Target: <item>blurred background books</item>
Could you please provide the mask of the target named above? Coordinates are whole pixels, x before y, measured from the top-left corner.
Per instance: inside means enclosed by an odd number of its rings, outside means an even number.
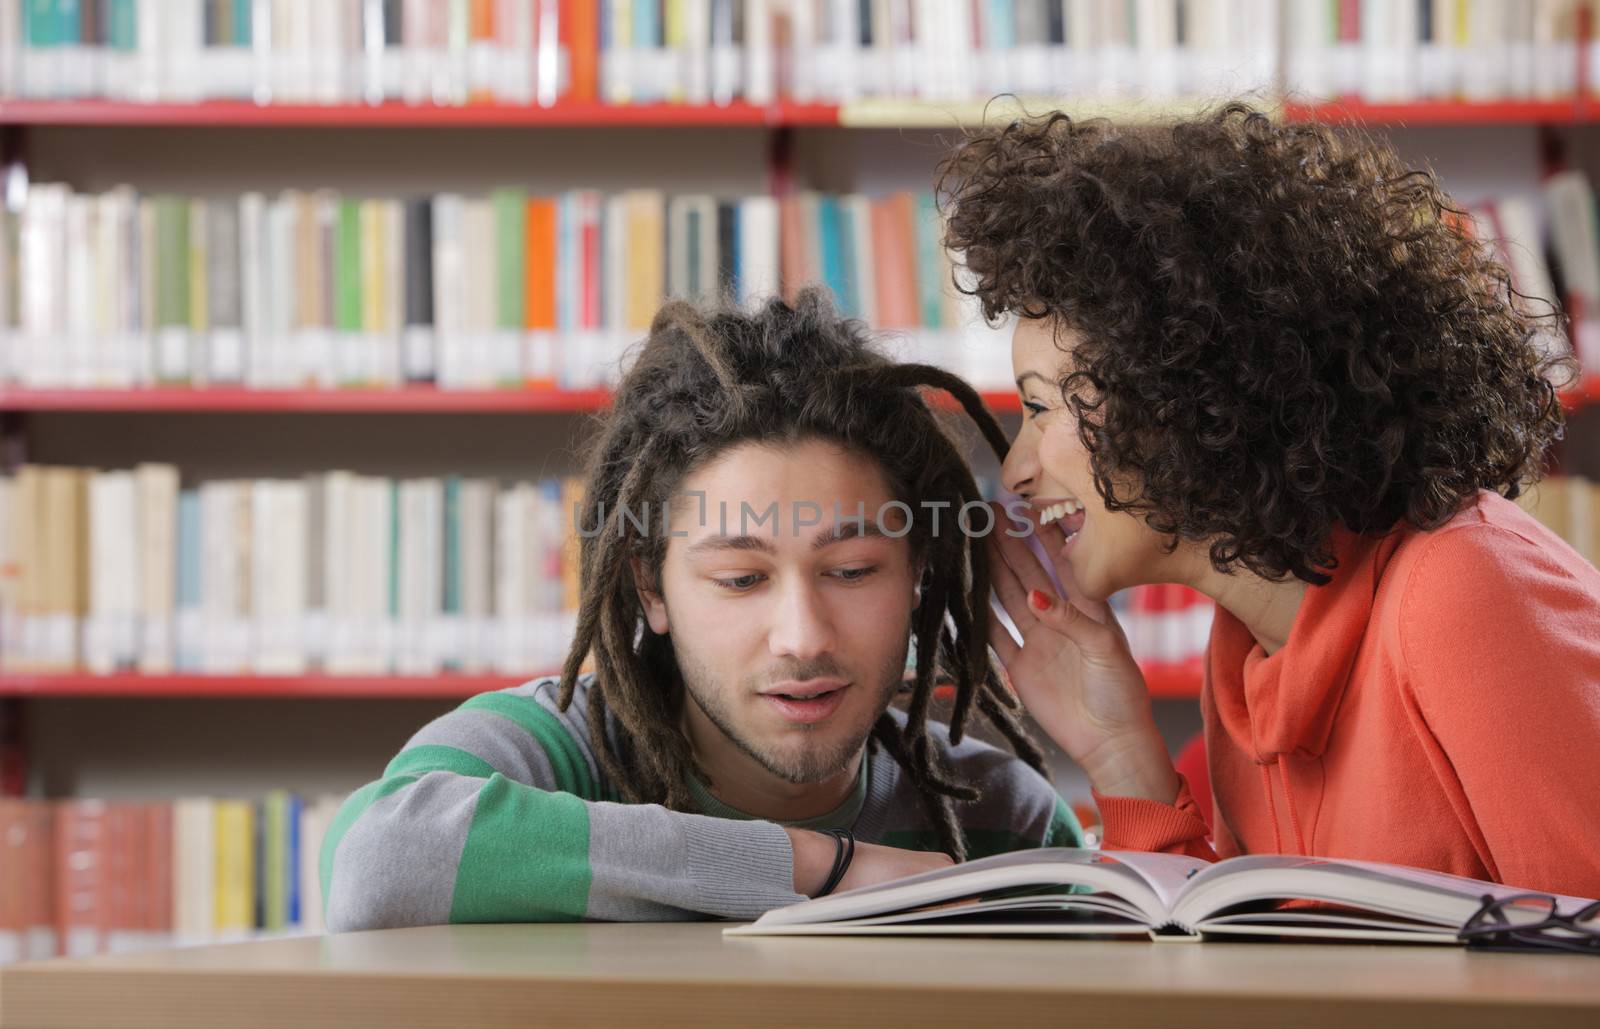
[[[624,356],[664,296],[750,303],[820,282],[896,356],[939,363],[971,379],[1013,432],[1019,424],[1005,326],[988,326],[955,288],[932,191],[935,166],[965,125],[1051,110],[1147,121],[1182,116],[1242,95],[1276,118],[1384,134],[1411,164],[1436,169],[1474,233],[1497,247],[1520,290],[1561,308],[1584,367],[1600,367],[1600,232],[1592,183],[1600,163],[1595,2],[1566,0],[0,0],[0,797],[0,943],[0,959],[319,929],[313,856],[337,798],[374,777],[414,730],[465,697],[553,671],[564,653],[576,599],[571,512],[579,453]],[[1210,603],[1185,588],[1154,585],[1115,598],[1173,748],[1193,738]],[[1589,560],[1596,554],[1594,378],[1563,394],[1572,419],[1550,481],[1523,502]],[[1092,824],[1086,781],[1055,753],[1058,786]],[[975,442],[974,460],[992,492],[998,469]]]

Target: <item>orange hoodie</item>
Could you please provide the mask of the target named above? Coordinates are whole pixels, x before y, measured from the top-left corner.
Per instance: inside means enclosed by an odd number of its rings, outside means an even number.
[[[1409,528],[1379,539],[1338,532],[1333,545],[1339,564],[1329,585],[1308,588],[1284,648],[1268,657],[1240,621],[1219,609],[1212,629],[1201,701],[1216,816],[1214,851],[1186,782],[1174,803],[1098,795],[1106,847],[1177,852],[1213,859],[1247,853],[1288,853],[1394,862],[1567,895],[1600,897],[1600,572],[1512,502],[1486,491],[1446,524],[1428,533]]]

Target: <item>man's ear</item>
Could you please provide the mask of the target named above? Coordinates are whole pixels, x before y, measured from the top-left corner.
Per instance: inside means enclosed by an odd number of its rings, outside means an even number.
[[[663,598],[653,587],[654,583],[641,559],[637,557],[632,557],[630,563],[637,595],[651,631],[658,635],[664,635],[670,632],[667,611]]]

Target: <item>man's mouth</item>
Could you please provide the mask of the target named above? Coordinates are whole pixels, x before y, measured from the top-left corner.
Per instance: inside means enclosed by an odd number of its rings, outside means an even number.
[[[814,723],[826,719],[838,709],[850,684],[836,680],[812,680],[804,682],[781,682],[761,694],[762,698],[787,720],[802,723]]]

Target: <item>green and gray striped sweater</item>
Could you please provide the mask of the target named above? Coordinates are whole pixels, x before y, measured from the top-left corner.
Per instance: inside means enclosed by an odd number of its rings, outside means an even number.
[[[333,932],[455,922],[752,918],[771,908],[805,899],[794,891],[791,840],[778,824],[745,817],[694,784],[700,815],[623,802],[598,765],[586,723],[587,680],[581,683],[567,713],[556,710],[554,679],[476,696],[421,729],[375,781],[354,792],[336,816],[319,857],[327,926]],[[952,749],[943,725],[931,728],[958,780],[981,788],[983,799],[957,809],[973,857],[1030,847],[1080,845],[1082,833],[1074,817],[1046,780],[1010,754],[970,738]],[[853,796],[834,812],[793,825],[804,828],[852,827],[861,841],[911,849],[937,850],[938,842],[919,795],[895,762],[873,745]]]

